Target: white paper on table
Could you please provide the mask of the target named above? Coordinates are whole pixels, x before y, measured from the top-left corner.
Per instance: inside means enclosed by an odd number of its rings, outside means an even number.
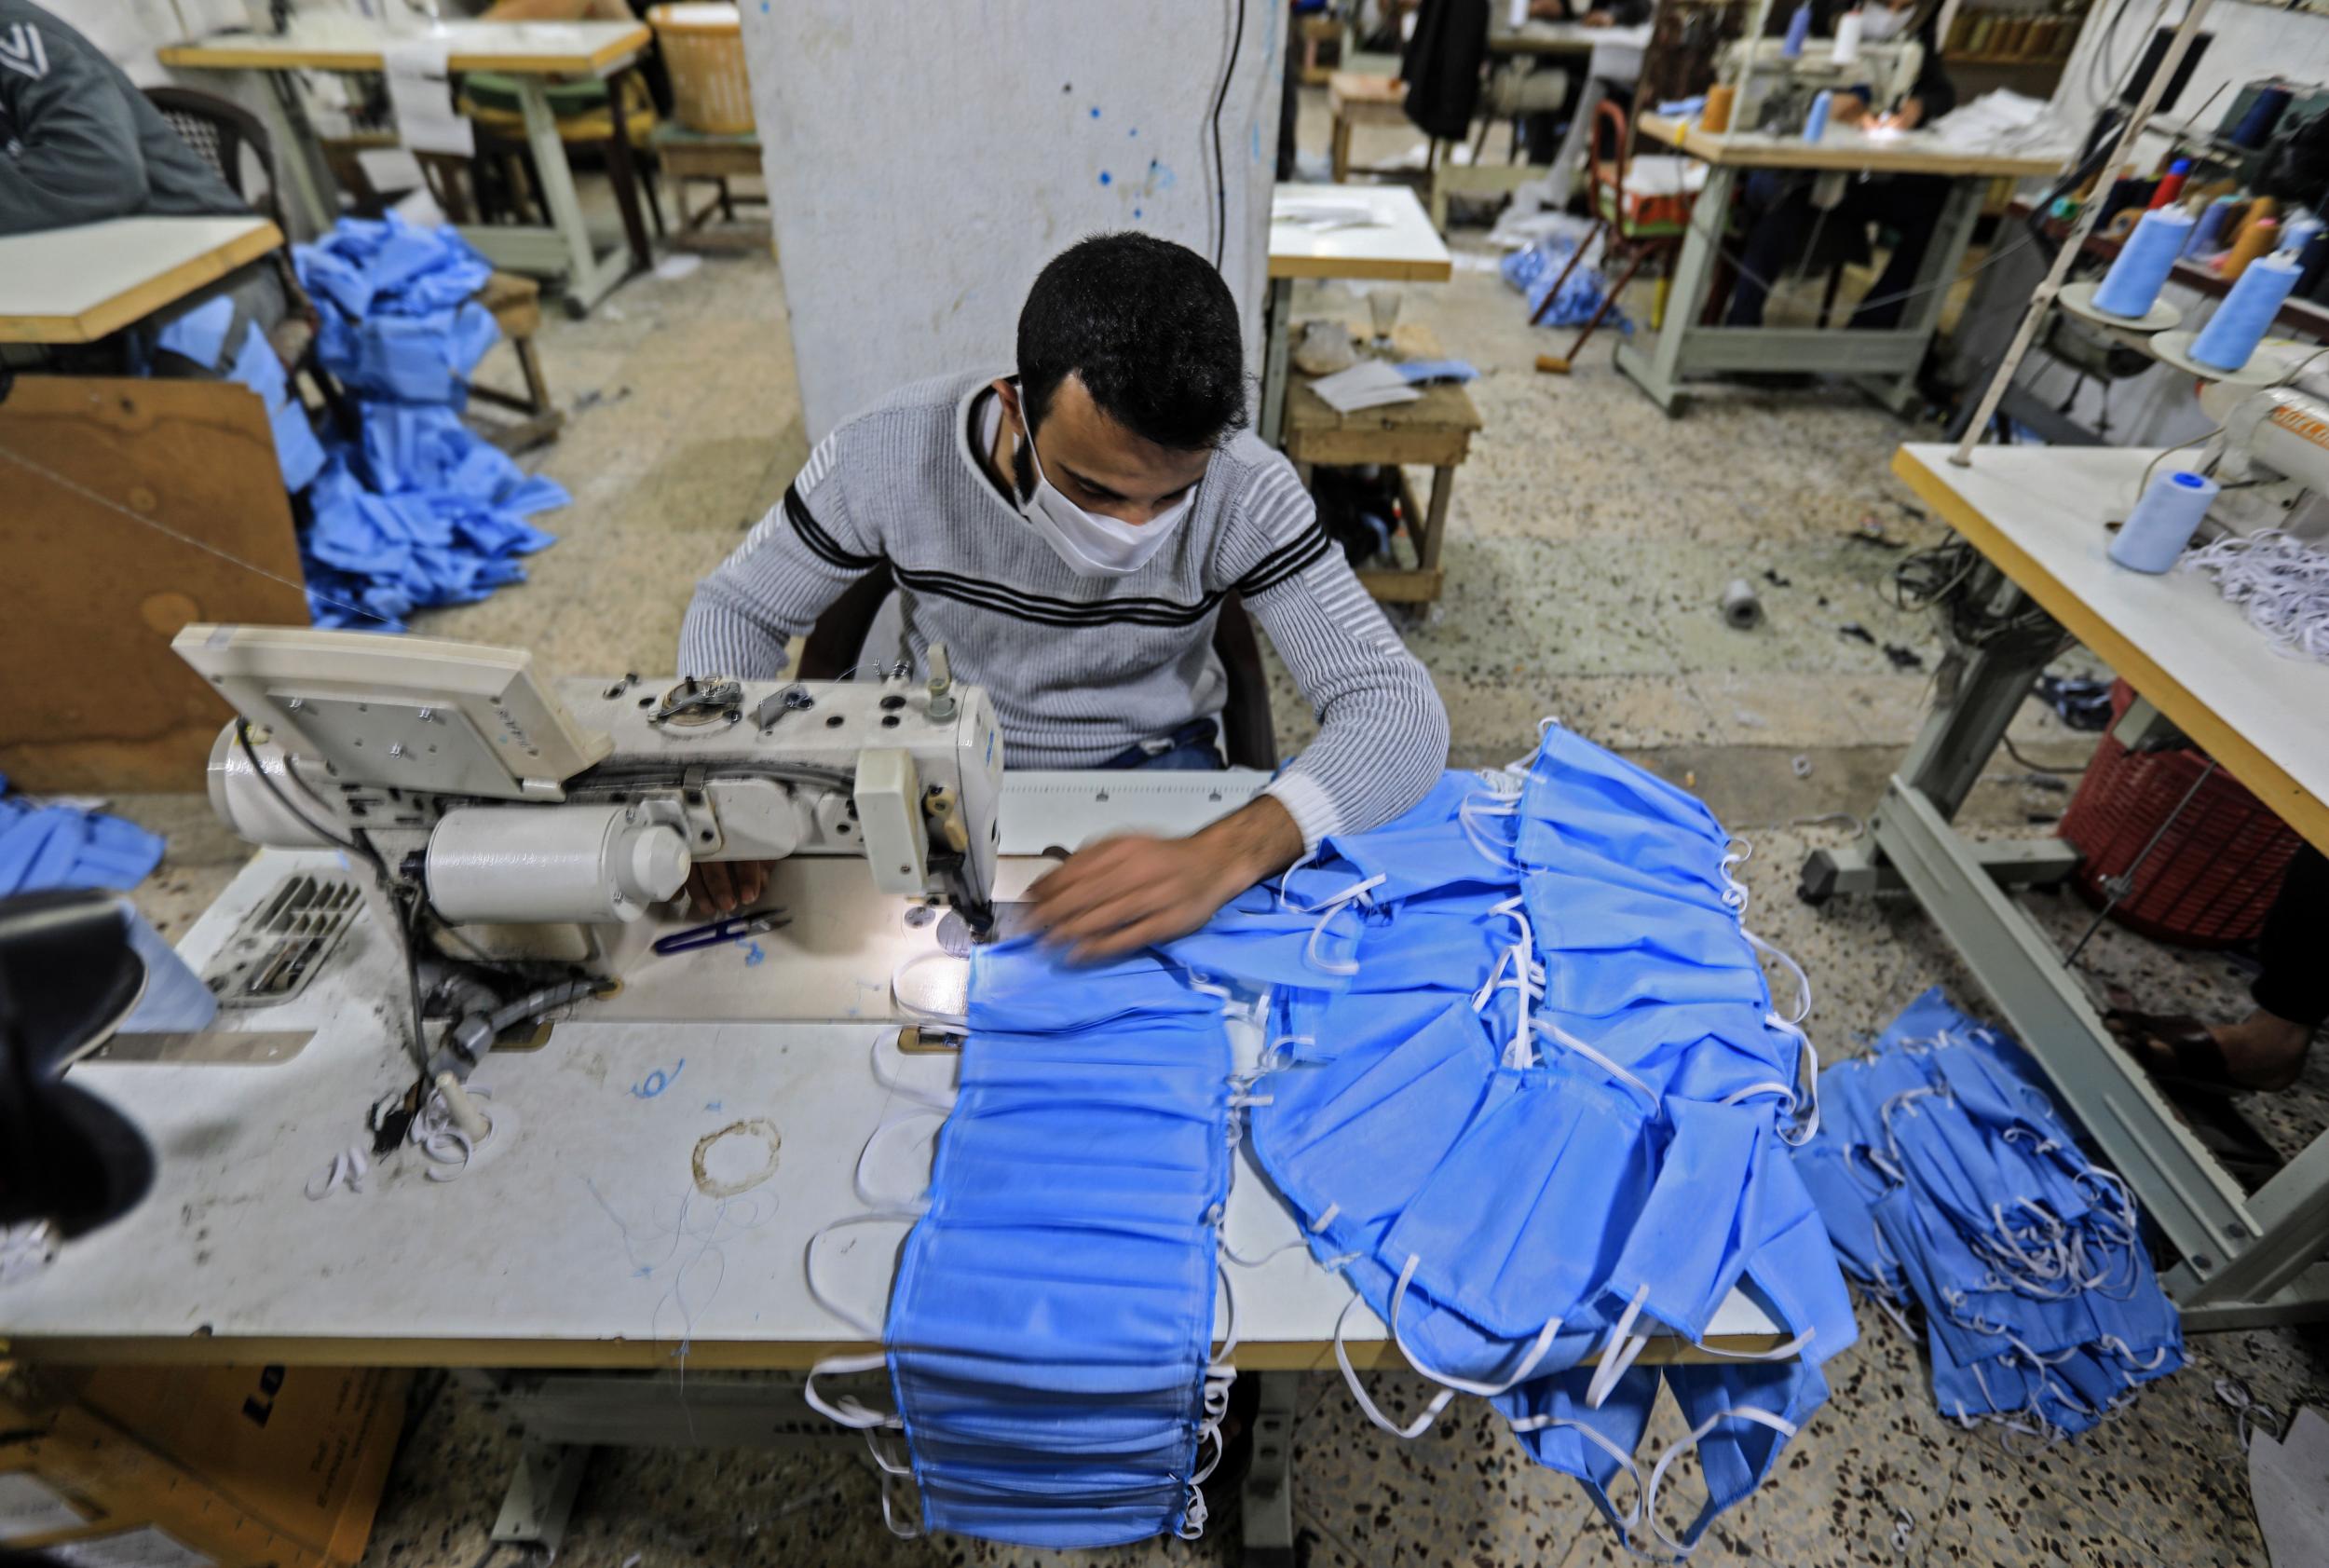
[[[64,1496],[30,1474],[20,1472],[0,1473],[0,1542],[77,1529],[89,1521]]]
[[[1319,231],[1352,227],[1377,226],[1383,223],[1371,207],[1364,202],[1280,196],[1273,201],[1272,224],[1287,224]]]
[[[425,175],[412,151],[406,146],[361,148],[356,152],[357,160],[366,179],[375,192],[386,194],[413,190],[426,184]]]
[[[470,157],[474,154],[473,127],[454,108],[447,69],[448,46],[442,39],[412,39],[392,44],[383,49],[383,66],[401,142],[411,150]]]
[[[1422,395],[1395,367],[1380,360],[1365,360],[1348,369],[1311,382],[1312,390],[1339,413],[1346,414],[1365,408],[1415,401]]]
[[[2329,1423],[2311,1406],[2298,1409],[2285,1438],[2277,1441],[2260,1431],[2254,1436],[2249,1452],[2249,1474],[2253,1505],[2274,1568],[2319,1568],[2329,1563]]]

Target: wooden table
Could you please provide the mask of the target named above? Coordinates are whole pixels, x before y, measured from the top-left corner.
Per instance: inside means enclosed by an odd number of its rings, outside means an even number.
[[[731,178],[763,176],[762,147],[757,132],[710,133],[694,131],[671,120],[657,126],[651,141],[674,195],[678,222],[670,240],[674,248],[696,250],[753,250],[773,244],[767,227],[708,230],[704,227],[715,212],[732,225],[739,201],[768,207],[766,196],[736,195],[728,184]],[[713,184],[716,192],[701,211],[689,211],[688,185],[697,180]]]
[[[1287,348],[1293,281],[1297,279],[1335,279],[1394,281],[1445,281],[1453,274],[1451,254],[1412,191],[1401,185],[1287,184],[1275,186],[1274,202],[1324,201],[1365,207],[1375,221],[1366,225],[1320,230],[1287,222],[1272,222],[1267,266],[1271,290],[1268,299],[1260,434],[1273,444],[1278,441],[1286,398]]]
[[[1312,389],[1312,378],[1296,373],[1290,381],[1282,447],[1308,484],[1313,467],[1382,463],[1400,466],[1401,506],[1417,562],[1411,568],[1394,565],[1361,567],[1356,576],[1377,600],[1418,604],[1438,599],[1443,580],[1440,557],[1455,469],[1466,458],[1471,436],[1482,428],[1481,418],[1464,386],[1451,382],[1429,386],[1416,401],[1339,414]],[[1404,360],[1436,360],[1444,354],[1430,330],[1411,323],[1395,330],[1395,347]],[[1402,470],[1409,465],[1433,469],[1428,505],[1420,507]],[[1367,330],[1353,322],[1354,335],[1364,341]]]
[[[133,217],[0,238],[0,342],[51,345],[89,344],[180,300],[282,245],[284,238],[272,223],[258,217],[200,216],[197,217]]]
[[[1969,240],[1989,180],[2052,175],[2063,166],[2057,157],[1958,149],[1926,130],[1876,136],[1852,128],[1832,127],[1819,143],[1756,132],[1702,133],[1684,121],[1647,113],[1637,117],[1638,139],[1665,144],[1704,161],[1709,168],[1675,268],[1661,331],[1638,334],[1618,347],[1616,361],[1667,413],[1677,411],[1689,375],[1744,371],[1846,374],[1879,401],[1902,413],[1914,404],[1914,379]],[[1922,258],[1900,327],[1887,330],[1706,326],[1699,320],[1712,280],[1719,240],[1739,172],[1757,170],[1939,176],[1952,181],[1938,225]]]
[[[2062,853],[2064,844],[1971,843],[1949,825],[2046,661],[2043,649],[1970,653],[1950,698],[1936,704],[1873,814],[1869,844],[1815,854],[1804,869],[1805,897],[1905,886],[1941,929],[2019,1037],[2045,1066],[2076,1116],[2184,1258],[2162,1280],[2190,1328],[2238,1328],[2329,1312],[2329,1138],[2318,1139],[2252,1196],[2206,1152],[2134,1062],[2113,1043],[2085,989],[2046,934],[2000,885],[2027,879],[2033,851]],[[2179,572],[2155,576],[2123,570],[2107,560],[2108,523],[2127,516],[2156,450],[1983,445],[1959,469],[1943,444],[1909,444],[1899,449],[1893,469],[2004,578],[2005,614],[2025,594],[2102,657],[2164,716],[2312,844],[2329,852],[2329,665],[2281,657],[2204,578]]]
[[[394,32],[364,18],[344,13],[301,13],[283,34],[227,34],[166,47],[157,54],[161,62],[179,69],[262,71],[276,86],[272,130],[279,157],[301,190],[309,219],[320,231],[336,216],[336,201],[290,75],[300,70],[380,71],[387,49],[425,35],[439,37],[447,45],[449,71],[495,71],[514,76],[527,140],[552,221],[551,226],[471,225],[462,235],[498,266],[539,277],[564,277],[568,308],[582,314],[628,275],[631,256],[622,245],[599,250],[584,219],[546,89],[552,78],[585,76],[607,81],[631,66],[650,46],[647,27],[626,22],[443,22],[431,32]],[[299,160],[280,156],[295,147],[305,154]]]

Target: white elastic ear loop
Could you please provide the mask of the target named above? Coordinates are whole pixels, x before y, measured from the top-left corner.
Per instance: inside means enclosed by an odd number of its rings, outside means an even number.
[[[950,1111],[957,1096],[951,1091],[939,1091],[906,1083],[897,1071],[884,1069],[883,1047],[885,1042],[894,1046],[897,1036],[895,1030],[884,1029],[876,1035],[869,1051],[871,1072],[876,1082],[893,1095],[942,1111]]]
[[[1659,1098],[1644,1082],[1611,1058],[1547,1019],[1536,1018],[1532,1020],[1532,1027],[1568,1050],[1582,1056],[1600,1068],[1614,1079],[1641,1096],[1652,1114],[1656,1115],[1662,1107]]]
[[[1765,1016],[1765,1023],[1797,1039],[1799,1049],[1799,1068],[1804,1083],[1792,1109],[1808,1108],[1808,1112],[1791,1135],[1788,1129],[1781,1129],[1779,1137],[1792,1147],[1802,1147],[1816,1139],[1820,1123],[1818,1086],[1819,1065],[1817,1052],[1805,1032],[1797,1025],[1782,1018],[1775,1012]]]
[[[1632,1335],[1629,1331],[1644,1307],[1649,1288],[1646,1284],[1639,1288],[1614,1328],[1600,1361],[1588,1383],[1586,1400],[1589,1408],[1600,1409],[1621,1378],[1648,1345],[1649,1335]]]
[[[1395,1342],[1414,1370],[1444,1387],[1485,1398],[1497,1397],[1526,1382],[1553,1343],[1563,1321],[1558,1317],[1546,1320],[1510,1377],[1500,1384],[1471,1381],[1440,1371],[1423,1359],[1405,1341],[1400,1325],[1402,1304],[1420,1261],[1418,1255],[1410,1254],[1400,1273],[1392,1297],[1389,1326]]]
[[[907,1111],[876,1128],[862,1146],[853,1175],[853,1188],[860,1200],[877,1211],[927,1213],[930,1204],[927,1183],[919,1192],[902,1195],[875,1192],[867,1179],[867,1166],[875,1148],[902,1127],[915,1126],[933,1118],[944,1120],[948,1111],[938,1107],[924,1107]]]
[[[1499,797],[1486,802],[1479,796],[1469,796],[1459,805],[1457,819],[1460,826],[1478,853],[1491,865],[1502,870],[1519,870],[1514,847],[1495,837],[1481,825],[1478,819],[1484,817],[1517,818],[1519,811],[1518,797]]]
[[[1516,1435],[1555,1428],[1573,1430],[1598,1446],[1616,1460],[1623,1472],[1630,1476],[1635,1482],[1636,1495],[1634,1506],[1619,1520],[1620,1532],[1628,1532],[1640,1523],[1644,1507],[1644,1481],[1633,1456],[1600,1431],[1587,1424],[1566,1418],[1546,1414],[1519,1418],[1509,1423]]]
[[[1380,1410],[1363,1387],[1346,1348],[1346,1322],[1352,1311],[1361,1303],[1355,1292],[1338,1317],[1334,1332],[1334,1347],[1336,1358],[1354,1398],[1369,1420],[1381,1429],[1403,1440],[1413,1440],[1429,1429],[1438,1416],[1456,1397],[1455,1388],[1440,1386],[1420,1414],[1405,1426],[1397,1425]]]
[[[1797,1435],[1798,1426],[1780,1416],[1756,1407],[1737,1406],[1720,1411],[1697,1425],[1686,1438],[1668,1447],[1654,1466],[1642,1501],[1642,1510],[1658,1540],[1679,1557],[1688,1557],[1696,1543],[1685,1547],[1666,1534],[1656,1516],[1655,1498],[1668,1466],[1682,1452],[1695,1447],[1722,1422],[1728,1419],[1740,1419],[1764,1425],[1791,1440]]]
[[[871,1410],[851,1395],[835,1401],[826,1400],[816,1388],[816,1379],[822,1376],[843,1376],[886,1368],[887,1352],[826,1357],[814,1365],[803,1384],[803,1398],[810,1406],[838,1425],[859,1430],[876,1427],[903,1428],[903,1416]],[[878,1342],[884,1336],[879,1326],[832,1298],[824,1289],[817,1273],[817,1245],[830,1231],[874,1222],[915,1223],[919,1216],[906,1212],[873,1212],[837,1219],[812,1233],[805,1247],[805,1273],[811,1298],[836,1316]]]
[[[933,961],[963,961],[942,950],[933,949],[911,956],[895,966],[892,972],[892,991],[893,1002],[902,1011],[920,1019],[967,1028],[967,1016],[927,1009],[906,1000],[900,984],[905,976],[921,965]]]
[[[1800,1025],[1808,1015],[1813,1004],[1813,991],[1807,975],[1791,954],[1771,944],[1742,926],[1741,933],[1754,948],[1782,965],[1794,978],[1798,987],[1798,1005],[1788,1022]]]
[[[1329,897],[1308,906],[1293,906],[1294,911],[1300,913],[1317,913],[1318,917],[1305,948],[1305,961],[1322,973],[1339,976],[1355,975],[1360,966],[1355,961],[1345,963],[1330,961],[1320,955],[1318,946],[1333,918],[1355,904],[1371,904],[1370,890],[1387,880],[1387,873],[1382,873],[1354,883]]]

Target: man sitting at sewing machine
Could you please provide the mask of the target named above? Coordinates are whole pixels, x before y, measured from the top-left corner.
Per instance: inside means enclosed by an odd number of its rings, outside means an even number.
[[[987,688],[1000,715],[1009,766],[1043,769],[1213,768],[1225,679],[1210,642],[1221,599],[1235,593],[1260,620],[1321,720],[1318,737],[1250,803],[1189,838],[1120,837],[1085,847],[1033,887],[1035,922],[1087,958],[1123,952],[1199,928],[1230,898],[1297,860],[1327,833],[1366,830],[1403,811],[1424,796],[1445,766],[1449,728],[1437,692],[1322,530],[1292,466],[1246,431],[1246,379],[1235,303],[1216,269],[1184,247],[1129,232],[1081,240],[1042,269],[1017,320],[1015,375],[960,375],[906,386],[819,443],[780,505],[696,591],[680,637],[682,673],[767,678],[783,671],[786,644],[864,575],[885,568],[896,582],[901,644],[867,657],[914,660],[943,641],[957,676]],[[725,912],[759,896],[765,867],[706,863],[690,884],[699,903]]]
[[[1898,327],[1950,191],[1947,178],[1922,175],[1845,176],[1832,206],[1821,206],[1822,186],[1812,173],[1759,171],[1747,182],[1745,203],[1753,216],[1726,318],[1727,326],[1760,326],[1771,285],[1798,263],[1808,273],[1871,260],[1866,229],[1873,223],[1890,232],[1893,243],[1886,265],[1849,320],[1852,328],[1884,330]],[[1837,92],[1832,102],[1831,125],[1903,131],[1928,124],[1955,107],[1955,90],[1942,67],[1936,23],[1939,8],[1928,0],[1879,0],[1863,7],[1831,0],[1813,0],[1813,33],[1832,37],[1836,20],[1856,7],[1862,11],[1861,38],[1871,44],[1914,38],[1922,47],[1922,60],[1909,91],[1893,103],[1874,103],[1865,87]]]

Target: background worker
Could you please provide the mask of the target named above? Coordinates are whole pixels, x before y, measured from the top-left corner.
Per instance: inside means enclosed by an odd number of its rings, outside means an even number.
[[[1291,464],[1246,431],[1246,377],[1235,304],[1218,272],[1192,250],[1127,232],[1087,239],[1051,260],[1034,282],[1016,324],[1016,375],[959,375],[904,387],[821,442],[779,505],[695,592],[680,637],[682,672],[767,678],[783,671],[785,644],[866,573],[887,569],[897,585],[902,644],[871,656],[919,662],[933,642],[946,643],[957,675],[988,689],[1003,728],[1008,763],[1029,768],[1220,768],[1216,738],[1226,682],[1210,643],[1221,599],[1235,592],[1260,622],[1320,719],[1320,735],[1250,803],[1189,838],[1121,837],[1084,848],[1034,887],[1035,921],[1088,957],[1128,950],[1197,929],[1232,897],[1295,861],[1327,834],[1369,828],[1402,812],[1427,793],[1447,761],[1447,718],[1428,675],[1394,633],[1324,531]],[[761,893],[765,869],[706,865],[693,884],[700,902],[720,911],[746,906]]]
[[[1771,284],[1798,266],[1819,271],[1835,265],[1865,265],[1872,255],[1867,230],[1872,223],[1890,231],[1895,239],[1886,266],[1849,320],[1853,328],[1882,330],[1897,327],[1943,208],[1951,182],[1939,176],[1901,175],[1849,178],[1837,206],[1825,211],[1814,203],[1815,174],[1759,170],[1746,182],[1744,204],[1753,216],[1725,320],[1731,326],[1760,326]],[[1956,93],[1941,64],[1936,24],[1939,10],[1927,0],[1884,0],[1862,8],[1862,40],[1873,44],[1914,36],[1923,47],[1922,61],[1911,89],[1896,105],[1876,105],[1866,85],[1835,96],[1830,124],[1906,130],[1928,124],[1955,107]],[[1812,0],[1814,34],[1832,37],[1837,19],[1857,7],[1828,0]],[[1786,19],[1775,7],[1774,21],[1783,26]]]

